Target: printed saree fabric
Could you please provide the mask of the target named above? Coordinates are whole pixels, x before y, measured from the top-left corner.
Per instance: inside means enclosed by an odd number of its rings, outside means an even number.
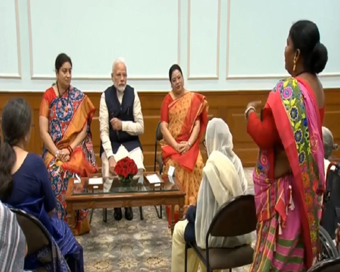
[[[320,118],[315,96],[309,85],[297,78],[288,78],[279,82],[269,96],[266,104],[272,111],[278,132],[289,161],[292,173],[277,179],[268,179],[268,173],[269,167],[267,154],[266,150],[260,150],[259,158],[253,174],[255,190],[255,198],[258,221],[257,232],[257,240],[255,248],[254,261],[250,271],[304,271],[311,267],[317,253],[318,233],[322,209],[321,200],[325,185],[324,176],[323,148]]]
[[[187,92],[182,96],[172,101],[168,105],[168,114],[169,118],[168,123],[168,127],[169,131],[175,140],[179,143],[182,141],[188,141],[190,137],[196,120],[200,120],[200,131],[197,140],[187,152],[183,154],[179,154],[174,148],[167,144],[162,145],[162,154],[164,162],[165,162],[170,158],[178,162],[179,165],[188,171],[193,172],[199,152],[199,144],[202,136],[205,132],[208,120],[207,119],[207,102],[204,96],[191,92]]]
[[[177,179],[181,184],[183,189],[186,193],[184,212],[185,213],[188,205],[196,205],[198,191],[200,183],[202,179],[202,174],[204,163],[199,149],[200,142],[205,132],[207,126],[208,120],[207,114],[208,110],[208,104],[204,96],[200,94],[192,92],[188,92],[176,99],[172,99],[169,93],[165,99],[169,102],[162,107],[162,111],[167,111],[168,119],[168,129],[171,134],[178,143],[182,141],[188,141],[191,135],[196,120],[200,120],[200,131],[197,140],[192,145],[188,152],[181,154],[163,140],[161,141],[163,164],[164,162],[164,173],[167,173],[170,166],[175,167],[175,174]],[[170,207],[167,207],[168,221],[170,226],[172,216]],[[174,217],[176,223],[178,220],[178,207],[175,207],[175,212]]]
[[[48,132],[58,149],[64,149],[73,142],[79,133],[83,130],[84,126],[87,126],[87,134],[84,140],[74,149],[69,161],[65,162],[58,160],[44,146],[43,157],[44,161],[50,176],[52,188],[55,194],[57,201],[57,213],[59,218],[66,220],[66,207],[65,196],[69,179],[76,175],[84,177],[88,176],[92,173],[96,173],[97,170],[90,129],[91,122],[95,111],[95,109],[89,98],[83,92],[71,86],[61,97],[56,96],[53,87],[49,88],[45,93],[42,100],[40,108],[40,115],[48,118]],[[77,234],[85,233],[89,231],[88,212],[84,210],[77,212],[76,218],[77,222],[76,228]]]

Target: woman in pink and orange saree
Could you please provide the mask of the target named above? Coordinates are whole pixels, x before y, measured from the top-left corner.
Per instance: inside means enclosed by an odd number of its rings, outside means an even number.
[[[161,130],[164,138],[161,142],[163,163],[164,163],[164,173],[167,174],[170,166],[175,168],[176,179],[181,183],[182,187],[186,194],[185,200],[184,215],[189,205],[196,205],[198,191],[202,177],[202,173],[204,165],[203,159],[200,151],[199,144],[205,133],[208,121],[208,103],[203,95],[196,93],[187,91],[184,87],[184,82],[181,68],[176,64],[169,69],[169,77],[172,87],[172,91],[166,95],[163,101],[161,111]],[[166,206],[169,226],[171,225],[172,215],[171,208]],[[177,222],[179,213],[177,205],[174,214],[175,223]]]
[[[320,43],[320,35],[317,27],[312,21],[299,21],[294,23],[290,30],[285,51],[286,70],[293,76],[279,81],[270,94],[259,118],[256,113],[256,107],[261,103],[257,102],[249,103],[245,113],[247,120],[247,131],[261,150],[258,159],[253,175],[255,191],[255,199],[258,221],[254,260],[250,271],[305,271],[311,267],[316,258],[317,252],[318,234],[322,209],[322,196],[325,188],[324,169],[324,153],[321,128],[324,114],[324,95],[322,86],[317,76],[325,67],[328,59],[326,47]]]
[[[60,54],[56,59],[55,66],[57,78],[57,83],[53,86],[45,91],[40,107],[39,119],[40,133],[44,144],[43,157],[46,166],[50,177],[51,185],[57,201],[56,210],[59,219],[67,220],[67,213],[65,197],[69,179],[73,177],[87,177],[97,172],[90,128],[95,109],[89,98],[82,92],[76,88],[70,85],[71,78],[72,62],[70,58],[65,54]],[[90,231],[89,219],[87,210],[81,210],[76,212],[76,218],[75,235],[83,234]]]

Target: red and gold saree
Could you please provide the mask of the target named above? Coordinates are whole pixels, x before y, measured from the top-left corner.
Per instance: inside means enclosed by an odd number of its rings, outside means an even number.
[[[164,141],[161,141],[163,164],[164,162],[164,173],[167,173],[170,166],[175,167],[175,174],[177,179],[181,182],[182,188],[186,193],[184,212],[185,215],[188,205],[195,205],[196,203],[198,191],[202,177],[202,173],[204,165],[203,159],[199,149],[200,142],[205,132],[207,126],[208,120],[207,114],[208,110],[208,104],[204,96],[200,94],[192,92],[187,92],[177,99],[173,99],[169,93],[165,98],[162,106],[161,121],[168,123],[168,129],[171,134],[178,143],[182,141],[188,141],[192,132],[196,120],[200,120],[200,130],[196,141],[192,145],[188,152],[180,154],[171,146]],[[170,226],[172,216],[170,207],[167,207],[168,221]],[[175,214],[175,222],[178,222],[178,207],[176,207]]]

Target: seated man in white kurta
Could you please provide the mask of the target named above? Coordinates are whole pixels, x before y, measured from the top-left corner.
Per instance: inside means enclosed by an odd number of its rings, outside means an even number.
[[[100,102],[100,109],[99,113],[101,145],[102,175],[107,177],[110,173],[114,173],[114,168],[117,162],[127,156],[134,160],[140,173],[144,170],[143,157],[139,135],[144,134],[144,123],[139,96],[132,86],[127,85],[127,71],[125,63],[122,59],[116,59],[113,65],[111,74],[113,85],[106,89],[102,94]],[[121,220],[122,216],[121,208],[115,208],[114,214],[115,220]],[[131,208],[125,208],[125,218],[132,221],[133,215]]]

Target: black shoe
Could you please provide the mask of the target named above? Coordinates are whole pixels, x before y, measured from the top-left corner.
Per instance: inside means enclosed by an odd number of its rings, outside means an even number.
[[[114,216],[115,220],[120,221],[122,218],[122,212],[121,208],[114,208]]]
[[[126,207],[125,210],[125,218],[130,221],[133,219],[133,212],[131,207]]]

